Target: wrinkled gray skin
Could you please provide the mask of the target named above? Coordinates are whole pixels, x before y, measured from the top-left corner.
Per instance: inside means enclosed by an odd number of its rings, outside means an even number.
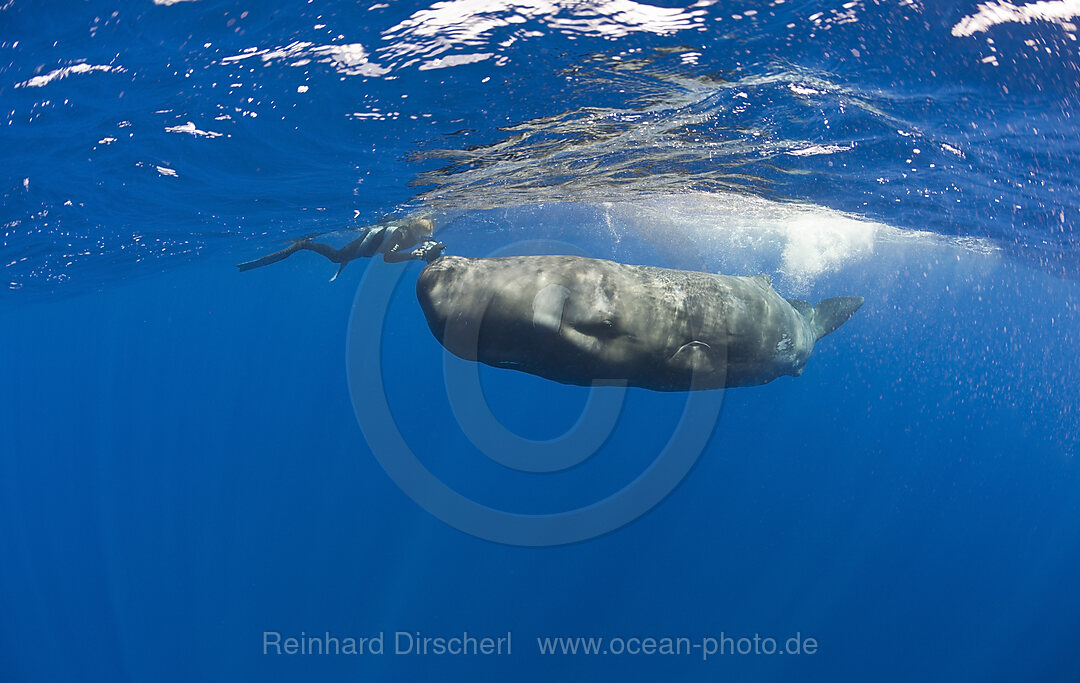
[[[847,320],[863,302],[858,296],[825,300],[816,309],[805,302],[785,300],[774,291],[767,276],[740,277],[621,264],[612,261],[555,255],[499,258],[440,257],[426,267],[417,281],[417,295],[433,335],[456,356],[494,366],[515,369],[567,384],[620,383],[664,392],[765,384],[782,375],[800,375],[817,340]]]

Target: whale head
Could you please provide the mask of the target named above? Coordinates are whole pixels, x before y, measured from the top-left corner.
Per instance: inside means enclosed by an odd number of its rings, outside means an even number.
[[[614,368],[606,379],[619,380],[619,366],[633,361],[640,338],[624,315],[619,315],[619,291],[600,270],[570,267],[576,257],[549,257],[534,261],[518,257],[479,259],[444,256],[428,265],[417,280],[417,297],[432,332],[439,342],[456,356],[497,366],[521,369],[569,383],[582,383],[573,378],[592,375],[597,368]]]

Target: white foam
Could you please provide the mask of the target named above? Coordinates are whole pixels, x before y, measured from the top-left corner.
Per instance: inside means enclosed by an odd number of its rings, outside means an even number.
[[[265,65],[276,61],[286,61],[291,67],[302,67],[314,61],[328,65],[340,74],[354,76],[380,77],[390,73],[388,69],[370,60],[368,53],[361,43],[337,45],[319,45],[306,41],[294,41],[293,43],[271,49],[248,48],[240,53],[222,59],[220,64],[230,64],[255,57],[259,57]]]
[[[779,273],[791,293],[806,293],[821,278],[865,263],[880,252],[897,253],[912,249],[955,249],[984,255],[999,251],[990,240],[972,237],[948,237],[929,232],[900,228],[817,205],[774,201],[744,194],[696,192],[645,200],[605,203],[605,212],[612,225],[620,225],[640,235],[660,250],[676,256],[690,247],[722,272],[750,274],[764,270]]]
[[[824,213],[807,211],[804,215],[795,217],[782,226],[786,238],[781,257],[780,272],[793,280],[795,284],[803,287],[807,286],[817,277],[873,253],[877,224],[867,221],[857,220],[828,212]]]
[[[951,30],[953,36],[964,37],[988,30],[992,26],[1008,23],[1019,23],[1024,24],[1041,21],[1065,24],[1071,19],[1080,17],[1080,0],[1042,0],[1033,3],[1018,5],[1002,0],[980,4],[978,11],[974,14],[962,18]]]
[[[548,29],[568,34],[581,34],[609,39],[619,39],[635,33],[650,33],[660,35],[672,35],[680,31],[700,28],[704,24],[705,11],[660,7],[630,0],[446,0],[414,13],[408,18],[384,32],[384,39],[392,42],[379,51],[395,62],[415,57],[432,58],[451,50],[488,46],[499,29],[535,22]],[[517,39],[537,35],[533,31],[515,33]]]
[[[311,52],[317,56],[317,61],[330,64],[337,72],[347,75],[355,75],[375,77],[379,77],[388,73],[389,69],[370,61],[368,54],[362,45],[357,43],[342,45],[325,45],[312,48]]]
[[[812,145],[807,147],[788,150],[786,154],[796,156],[804,156],[827,155],[852,149],[851,145],[844,146],[840,145]]]
[[[424,62],[417,69],[421,71],[445,68],[484,61],[492,57],[493,53],[479,53],[475,54],[464,54],[452,55],[442,58],[438,58]]]
[[[95,65],[83,63],[73,65],[60,68],[43,75],[36,76],[26,81],[16,84],[15,87],[42,87],[50,83],[67,77],[74,74],[81,74],[95,72],[125,72],[124,67],[105,65]]]
[[[211,131],[199,130],[194,123],[190,121],[182,125],[166,127],[166,132],[177,133],[183,133],[192,135],[198,137],[205,137],[210,138],[223,137],[222,133]]]

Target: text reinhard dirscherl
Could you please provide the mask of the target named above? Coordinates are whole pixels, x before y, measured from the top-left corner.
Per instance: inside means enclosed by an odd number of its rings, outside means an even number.
[[[475,635],[468,632],[434,636],[413,631],[380,632],[367,636],[340,636],[326,632],[322,635],[309,635],[303,632],[289,636],[276,631],[263,631],[261,652],[265,655],[419,655],[423,656],[462,655],[512,655],[513,634],[509,631],[496,635]],[[712,656],[734,655],[812,655],[817,653],[819,645],[815,638],[798,633],[786,638],[776,638],[755,633],[751,636],[721,635],[692,638],[671,636],[641,637],[536,637],[537,654],[548,656],[695,655],[706,661]]]
[[[419,632],[397,631],[390,638],[383,632],[364,637],[346,636],[337,636],[328,632],[320,636],[312,636],[302,632],[298,635],[287,636],[275,631],[263,631],[262,654],[287,655],[381,655],[385,654],[406,655],[512,655],[512,632],[496,636],[476,636],[465,632],[449,636],[429,636]]]

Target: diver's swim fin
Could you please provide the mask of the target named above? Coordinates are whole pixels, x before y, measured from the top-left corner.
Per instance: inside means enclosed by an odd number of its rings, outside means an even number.
[[[341,264],[341,268],[344,268],[343,257],[348,248],[342,249],[337,249],[328,245],[311,241],[308,237],[296,241],[288,247],[253,261],[238,264],[239,271],[243,272],[278,262],[301,250],[312,251],[321,255],[335,263]]]
[[[240,272],[243,272],[275,263],[285,259],[292,254],[304,248],[302,243],[307,240],[300,240],[281,250],[255,260],[239,264],[237,266]]]

